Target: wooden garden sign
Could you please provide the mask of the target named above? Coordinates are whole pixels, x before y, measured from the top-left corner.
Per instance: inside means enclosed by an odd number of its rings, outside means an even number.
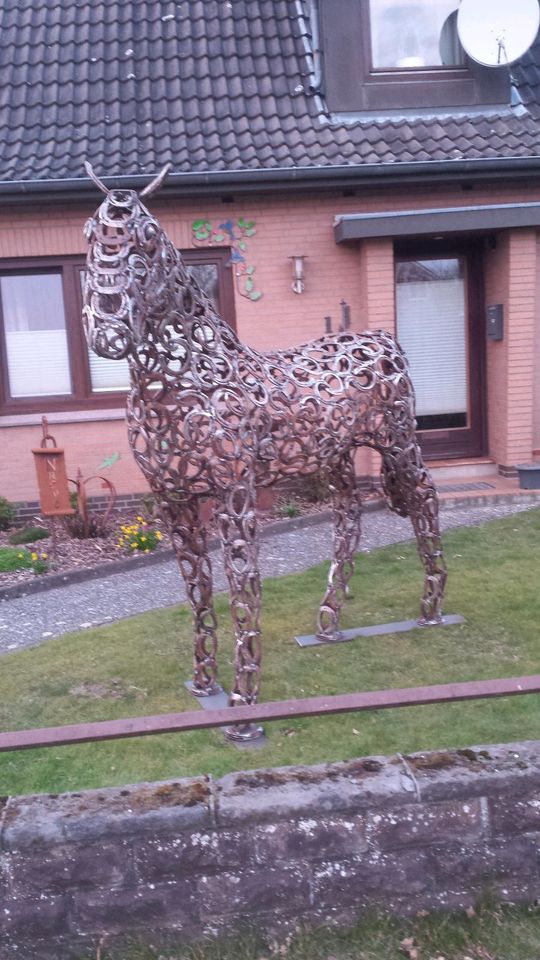
[[[50,517],[71,515],[75,513],[70,503],[70,497],[65,462],[64,450],[57,447],[55,438],[48,433],[48,424],[45,415],[42,419],[43,435],[40,448],[32,450],[36,468],[39,492],[41,514]],[[47,446],[48,441],[51,445]]]

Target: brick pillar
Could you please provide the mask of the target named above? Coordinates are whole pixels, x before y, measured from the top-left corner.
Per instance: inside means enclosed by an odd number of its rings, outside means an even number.
[[[533,453],[535,457],[540,457],[540,272],[537,268],[536,273],[537,278],[536,289],[535,320],[535,340],[534,369],[533,378],[534,382],[533,391]],[[540,263],[540,234],[536,234],[537,254],[537,263]]]
[[[366,322],[364,327],[371,330],[384,329],[395,335],[396,324],[395,309],[394,270],[393,242],[387,239],[371,239],[363,242],[360,251],[360,262],[362,293]],[[373,451],[368,452],[368,470],[371,478],[378,478],[380,467],[380,456]]]
[[[382,329],[395,333],[395,309],[393,244],[391,240],[383,239],[364,240],[360,250],[360,265],[365,314],[367,321],[366,329]]]
[[[504,339],[499,342],[487,342],[489,453],[494,457],[503,471],[531,458],[533,446],[534,368],[534,347],[537,279],[536,234],[534,230],[514,230],[498,238],[497,247],[486,259],[486,303],[504,303]]]

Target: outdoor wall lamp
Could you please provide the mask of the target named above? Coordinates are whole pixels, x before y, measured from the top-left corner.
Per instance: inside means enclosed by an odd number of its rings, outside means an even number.
[[[293,256],[289,258],[292,262],[293,281],[292,286],[292,290],[297,294],[303,293],[305,288],[304,275],[304,264],[305,256]]]

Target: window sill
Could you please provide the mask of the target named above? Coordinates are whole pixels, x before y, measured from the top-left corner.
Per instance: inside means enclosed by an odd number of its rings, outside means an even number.
[[[74,410],[59,412],[47,412],[46,416],[49,425],[54,424],[117,421],[125,419],[125,407],[118,408],[86,410]],[[27,426],[41,426],[43,413],[29,413],[24,414],[0,415],[0,428]]]

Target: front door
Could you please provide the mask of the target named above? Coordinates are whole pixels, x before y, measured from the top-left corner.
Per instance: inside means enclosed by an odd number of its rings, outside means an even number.
[[[485,390],[481,251],[474,246],[434,248],[433,242],[429,247],[396,247],[395,276],[397,339],[408,357],[416,396],[416,409],[419,441],[425,456],[432,459],[481,456],[485,450]]]

